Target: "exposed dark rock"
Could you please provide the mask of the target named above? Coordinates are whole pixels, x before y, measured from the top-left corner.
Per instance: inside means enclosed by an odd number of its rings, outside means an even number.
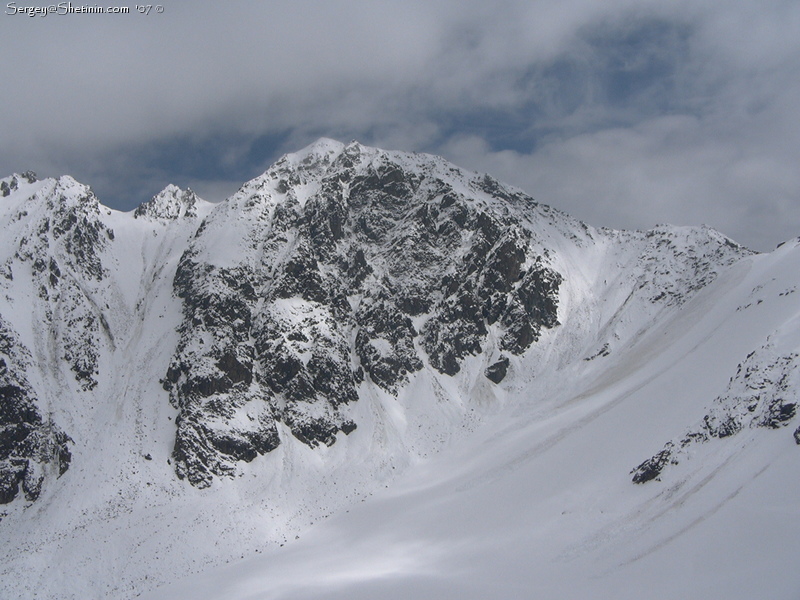
[[[57,312],[63,327],[58,327],[54,346],[69,367],[82,390],[90,391],[96,387],[100,366],[98,350],[102,339],[113,347],[113,335],[102,309],[96,303],[95,290],[105,282],[107,271],[102,262],[103,253],[114,238],[113,231],[102,222],[98,200],[90,189],[67,177],[49,181],[29,201],[39,204],[26,235],[20,235],[14,240],[17,247],[14,255],[6,264],[5,274],[11,279],[11,261],[29,263],[33,278],[32,283],[44,305],[45,315]]]
[[[776,429],[784,426],[796,416],[796,403],[790,402],[784,402],[783,399],[776,399],[776,401],[770,404],[766,414],[760,424],[765,427]]]
[[[222,476],[234,474],[236,461],[249,461],[276,448],[280,443],[276,425],[268,405],[260,398],[244,395],[233,394],[222,403],[192,404],[175,420],[178,428],[173,452],[178,476],[184,478],[197,487],[207,487],[212,482],[212,475]],[[234,424],[236,410],[243,411],[250,416],[250,426],[246,429]]]
[[[0,317],[0,504],[10,503],[17,497],[21,488],[26,501],[35,501],[40,495],[49,466],[55,467],[59,477],[65,473],[72,457],[67,444],[73,441],[51,422],[44,421],[36,405],[36,398],[24,372],[30,368],[30,354]]]
[[[363,283],[367,276],[371,274],[373,270],[366,261],[366,257],[363,249],[358,247],[353,254],[351,261],[345,263],[345,271],[351,283],[351,287],[355,289],[359,288]]]
[[[484,375],[493,382],[499,384],[506,376],[509,364],[509,358],[502,355],[498,361],[487,367]]]
[[[7,504],[13,501],[17,496],[19,492],[20,480],[22,479],[24,470],[15,465],[3,460],[0,464],[0,504]]]
[[[558,325],[557,314],[558,290],[562,281],[561,275],[549,268],[543,267],[537,260],[537,264],[530,268],[523,278],[518,290],[518,296],[526,314],[532,322],[538,323],[541,327],[552,328]]]
[[[36,174],[32,171],[27,171],[19,175],[13,175],[6,180],[0,181],[0,196],[5,197],[9,196],[13,192],[19,189],[19,184],[22,179],[28,183],[34,183],[37,179]]]
[[[226,352],[218,360],[216,364],[217,368],[224,373],[225,376],[232,386],[241,382],[249,385],[252,380],[252,364],[247,361],[250,364],[243,364],[234,352]]]
[[[138,219],[147,218],[145,219],[168,221],[197,216],[197,209],[198,199],[195,193],[189,189],[185,191],[171,185],[149,200],[138,206],[134,212],[134,218]]]
[[[54,211],[51,223],[54,238],[61,241],[66,254],[71,257],[72,266],[93,279],[100,280],[105,276],[100,257],[100,251],[104,248],[110,237],[109,230],[97,217],[97,199],[92,195],[87,195],[85,199],[76,204],[63,204]]]
[[[641,484],[658,478],[663,470],[672,460],[672,444],[670,443],[661,451],[649,459],[648,459],[631,471],[633,475],[632,479],[634,483]]]
[[[302,402],[293,402],[284,413],[284,420],[289,427],[292,433],[297,439],[311,447],[315,447],[321,444],[332,446],[336,440],[336,434],[341,428],[342,423],[338,423],[332,418],[310,417],[309,411]]]
[[[780,429],[788,425],[796,415],[797,402],[785,400],[787,395],[797,393],[797,387],[789,381],[798,371],[798,355],[792,354],[781,356],[776,354],[773,346],[769,343],[749,353],[744,361],[737,366],[736,374],[731,378],[726,392],[715,399],[711,409],[697,426],[684,435],[679,443],[671,441],[666,444],[663,450],[633,470],[635,483],[642,483],[657,477],[668,464],[677,464],[692,444],[733,437],[746,428]],[[794,432],[794,440],[800,445],[800,428]]]
[[[607,357],[610,353],[610,348],[609,343],[606,342],[594,355],[584,358],[584,361],[590,361],[600,357]]]
[[[396,389],[397,384],[405,382],[407,374],[420,370],[423,364],[415,352],[413,341],[416,333],[410,318],[406,316],[389,300],[385,298],[369,299],[364,300],[356,315],[356,320],[360,325],[355,342],[355,350],[365,371],[369,374],[371,380],[391,392]]]
[[[451,296],[440,306],[438,319],[429,320],[424,331],[423,343],[433,366],[445,374],[454,375],[460,370],[460,362],[465,356],[479,354],[482,350],[481,342],[487,333],[485,318],[482,313],[482,305],[476,296],[469,289],[463,289],[459,294]]]
[[[306,300],[325,304],[328,298],[328,293],[319,270],[317,262],[313,257],[311,249],[306,246],[298,250],[297,254],[288,260],[283,268],[283,276],[274,287],[277,297],[282,298],[302,297]]]
[[[742,429],[742,424],[734,415],[728,414],[717,418],[708,415],[704,416],[704,427],[712,437],[723,438],[736,434]]]

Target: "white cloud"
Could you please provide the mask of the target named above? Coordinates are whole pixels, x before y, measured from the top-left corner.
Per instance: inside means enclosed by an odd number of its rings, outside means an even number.
[[[688,224],[709,224],[737,240],[758,250],[769,250],[778,242],[800,234],[798,153],[787,155],[770,147],[767,139],[753,139],[746,150],[728,141],[729,131],[715,131],[695,117],[675,116],[656,118],[633,127],[601,130],[551,142],[528,155],[508,150],[493,152],[480,138],[464,138],[451,141],[442,151],[453,160],[479,170],[489,172],[532,193],[538,200],[558,207],[592,224],[612,227],[647,229],[659,223]]]

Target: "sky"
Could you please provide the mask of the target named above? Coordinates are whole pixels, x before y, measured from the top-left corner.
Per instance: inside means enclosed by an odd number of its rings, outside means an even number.
[[[106,206],[129,211],[170,183],[192,188],[204,199],[220,202],[286,152],[297,151],[322,136],[391,149],[438,154],[467,169],[488,173],[595,226],[646,229],[662,223],[711,226],[755,250],[767,251],[800,233],[800,4],[794,0],[570,0],[550,1],[398,0],[167,1],[162,5],[115,3],[70,6],[129,7],[129,14],[62,14],[66,1],[44,16],[24,11],[48,5],[26,0],[1,4],[0,26],[0,176],[32,169],[41,177],[69,174],[91,187]]]

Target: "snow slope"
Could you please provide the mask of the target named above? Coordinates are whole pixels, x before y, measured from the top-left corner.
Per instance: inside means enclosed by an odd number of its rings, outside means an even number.
[[[576,387],[542,396],[535,377],[518,384],[527,392],[493,416],[479,431],[424,462],[364,502],[315,526],[291,543],[143,596],[148,599],[421,598],[772,598],[795,599],[800,593],[800,574],[795,565],[800,546],[800,483],[797,446],[789,430],[745,431],[736,436],[698,444],[679,465],[666,471],[660,480],[637,486],[631,482],[630,469],[662,446],[662,439],[678,435],[707,411],[740,361],[769,337],[779,354],[796,353],[800,347],[799,306],[791,293],[800,282],[800,241],[792,241],[770,255],[746,258],[617,356],[604,357],[605,368]],[[791,386],[786,399],[798,400],[797,386]]]

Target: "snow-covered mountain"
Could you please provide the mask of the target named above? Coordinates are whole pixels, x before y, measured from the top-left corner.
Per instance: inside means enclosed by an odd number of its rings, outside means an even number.
[[[770,255],[757,255],[709,228],[660,226],[647,232],[594,229],[485,175],[469,173],[433,156],[391,152],[324,139],[285,157],[217,206],[172,185],[133,212],[121,213],[102,206],[89,188],[68,177],[39,181],[30,173],[0,179],[0,574],[0,596],[23,598],[127,598],[149,591],[154,598],[459,597],[798,597],[800,581],[792,559],[800,549],[798,388],[800,241],[789,241]]]

